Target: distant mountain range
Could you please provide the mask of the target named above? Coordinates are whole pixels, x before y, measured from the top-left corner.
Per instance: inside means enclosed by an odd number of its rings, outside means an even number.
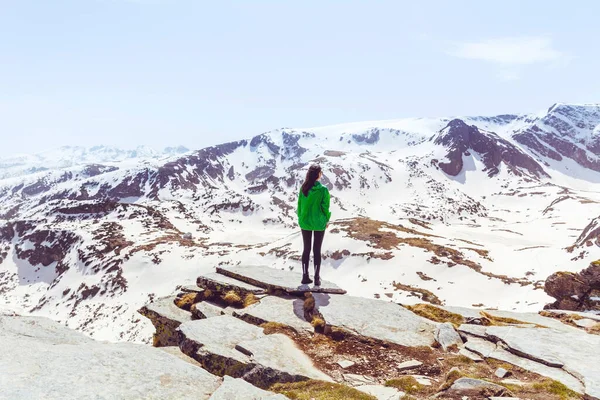
[[[552,300],[539,289],[544,278],[557,270],[579,271],[600,256],[597,222],[600,215],[600,105],[555,104],[542,114],[483,117],[421,118],[368,122],[307,129],[279,129],[244,140],[192,151],[178,146],[158,153],[144,147],[134,149],[65,147],[35,155],[0,158],[0,301],[23,311],[48,316],[102,339],[147,341],[153,329],[134,312],[151,298],[170,294],[175,286],[221,264],[266,264],[278,268],[298,268],[301,241],[295,226],[296,195],[308,164],[317,162],[324,168],[323,183],[331,189],[333,220],[325,241],[323,275],[356,295],[406,303],[424,300],[455,305],[478,305],[523,311],[538,309]]]

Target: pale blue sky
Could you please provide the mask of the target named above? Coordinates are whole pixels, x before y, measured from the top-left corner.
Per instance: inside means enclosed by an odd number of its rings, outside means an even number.
[[[280,127],[306,127],[356,121],[421,116],[471,115],[537,111],[558,102],[600,102],[599,1],[500,0],[446,1],[301,1],[101,0],[0,0],[0,155],[37,151],[61,145],[117,145],[122,147],[184,145],[195,148],[246,137]]]

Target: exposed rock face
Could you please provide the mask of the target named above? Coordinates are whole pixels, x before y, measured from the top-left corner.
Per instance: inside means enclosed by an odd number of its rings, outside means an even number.
[[[434,337],[435,325],[429,321],[412,313],[412,312],[397,304],[362,298],[331,294],[315,293],[316,310],[322,315],[329,326],[343,328],[356,334],[405,346],[431,346],[435,341]]]
[[[555,309],[561,309],[575,311],[579,311],[600,310],[600,262],[593,262],[589,267],[578,273],[562,272],[557,272],[548,277],[545,283],[544,289],[547,294],[557,299],[555,303],[547,305],[546,308]]]
[[[493,383],[477,379],[469,378],[460,378],[453,383],[453,385],[447,390],[447,394],[459,396],[480,396],[489,397],[491,396],[506,397],[511,395],[510,391],[504,387]]]
[[[155,347],[170,346],[177,346],[179,343],[178,339],[177,328],[183,323],[192,320],[192,314],[176,306],[175,304],[176,296],[168,296],[170,297],[161,298],[139,309],[139,313],[151,320],[156,330],[154,337],[153,343]]]
[[[0,397],[8,399],[42,398],[46,399],[83,398],[142,398],[165,399],[181,398],[207,399],[219,387],[219,378],[166,352],[147,346],[128,343],[114,343],[97,342],[48,319],[31,317],[6,316],[0,315],[0,372]]]
[[[435,337],[437,341],[442,347],[446,351],[453,346],[458,347],[463,345],[463,342],[459,335],[456,331],[451,323],[447,322],[439,325],[436,331]]]
[[[297,348],[293,342],[287,336],[279,334],[265,335],[262,329],[242,321],[232,316],[226,315],[184,323],[180,327],[180,347],[184,353],[198,361],[204,368],[213,373],[220,376],[227,375],[243,379],[259,387],[266,388],[277,382],[293,382],[305,380],[309,378],[325,380],[331,380],[328,376],[315,368],[309,358]]]
[[[235,379],[225,375],[223,383],[212,395],[209,400],[284,400],[289,399],[285,396],[280,394],[275,394],[258,388],[241,379]]]
[[[447,156],[448,162],[438,162],[439,167],[448,175],[457,176],[463,169],[463,156],[471,151],[479,153],[485,166],[484,171],[491,177],[499,173],[500,164],[504,163],[509,171],[520,177],[523,172],[536,177],[548,177],[542,166],[531,157],[509,142],[490,132],[482,132],[475,126],[470,126],[460,119],[454,119],[441,131],[435,139],[435,143],[443,145],[449,148]]]
[[[321,286],[309,285],[300,284],[303,276],[299,273],[295,272],[283,271],[265,266],[222,266],[217,268],[217,273],[259,287],[264,288],[271,291],[276,290],[281,290],[290,293],[302,293],[309,292],[332,293],[343,294],[347,292],[333,283],[322,279]]]
[[[582,166],[600,172],[600,140],[596,132],[597,128],[600,123],[600,107],[596,105],[574,105],[556,104],[548,110],[546,115],[524,130],[513,135],[515,140],[541,155],[560,162],[564,157],[569,158]]]

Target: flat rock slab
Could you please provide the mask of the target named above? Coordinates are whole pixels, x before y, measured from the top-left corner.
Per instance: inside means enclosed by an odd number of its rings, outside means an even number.
[[[331,282],[321,279],[321,286],[314,286],[314,284],[306,285],[301,284],[302,276],[299,272],[285,271],[265,266],[222,266],[217,268],[217,273],[225,275],[235,279],[243,281],[255,286],[271,290],[281,290],[293,294],[309,292],[344,294],[347,292]]]
[[[44,399],[48,400],[69,398],[80,399],[92,398],[105,399],[207,399],[219,387],[219,379],[206,371],[161,350],[148,346],[129,343],[111,343],[95,341],[52,321],[42,318],[2,316],[0,320],[0,399]]]
[[[452,346],[462,347],[463,342],[460,336],[453,326],[450,322],[446,322],[439,325],[435,333],[435,338],[439,344],[440,344],[444,351],[448,351]]]
[[[206,301],[201,301],[203,302],[196,303],[192,305],[191,312],[193,316],[197,319],[203,319],[215,317],[220,316],[225,314],[225,308],[211,303]]]
[[[267,296],[260,300],[260,302],[252,305],[244,309],[235,312],[237,316],[246,321],[257,324],[268,322],[276,322],[293,328],[297,331],[313,331],[312,325],[304,319],[304,315],[303,306],[304,302],[302,299],[289,297],[289,298],[274,296]]]
[[[536,313],[524,313],[500,310],[483,310],[464,307],[442,306],[443,309],[461,315],[466,318],[480,318],[484,316],[480,312],[484,312],[495,317],[502,318],[508,318],[522,322],[526,324],[531,324],[560,330],[571,331],[578,328],[567,325],[556,319],[542,316]]]
[[[139,312],[143,315],[153,320],[153,318],[161,318],[172,321],[179,324],[193,320],[191,312],[183,310],[175,305],[174,302],[176,298],[174,295],[157,299],[153,302],[144,306]]]
[[[575,315],[590,319],[596,320],[596,321],[600,322],[600,314],[598,314],[591,312],[570,311],[564,310],[556,310],[548,309],[550,310],[545,310],[543,311],[547,312],[559,315],[559,316],[564,315]]]
[[[454,395],[467,396],[503,396],[509,392],[505,387],[489,382],[477,379],[469,378],[458,378],[452,385],[446,392],[446,393]]]
[[[250,284],[245,281],[240,280],[218,273],[208,273],[197,278],[197,285],[202,288],[220,292],[232,290],[243,293],[262,294],[266,292],[264,288]]]
[[[538,374],[555,380],[561,382],[569,388],[579,393],[584,393],[584,388],[582,382],[564,370],[559,368],[551,367],[541,363],[522,357],[516,355],[505,350],[494,343],[480,338],[469,338],[465,345],[467,349],[485,358],[491,358],[509,363]],[[520,328],[511,328],[515,330]]]
[[[277,394],[260,389],[241,379],[237,379],[227,376],[225,376],[222,384],[212,395],[209,400],[286,400],[289,398],[281,394]]]
[[[307,378],[325,380],[331,380],[328,376],[314,367],[311,361],[303,352],[299,350],[291,339],[282,334],[265,335],[262,329],[229,315],[216,317],[188,322],[179,326],[182,338],[180,345],[183,352],[200,362],[205,369],[217,375],[230,375],[234,377],[242,377],[252,383],[264,387],[265,379],[272,379],[276,382],[279,376],[290,382]]]
[[[373,396],[378,400],[399,400],[406,395],[405,394],[397,389],[380,385],[364,385],[355,387],[355,389]]]
[[[488,336],[502,340],[514,353],[526,356],[548,365],[563,364],[563,369],[575,374],[583,379],[586,394],[593,397],[600,398],[600,336],[586,333],[578,330],[570,332],[551,329],[496,327],[487,327]]]
[[[270,334],[254,340],[239,343],[236,347],[245,351],[250,357],[252,361],[259,364],[279,371],[283,371],[291,375],[301,376],[324,381],[331,381],[330,377],[324,373],[316,369],[309,357],[300,350],[290,338],[282,334]]]
[[[434,336],[436,325],[430,321],[413,313],[400,305],[394,303],[358,297],[315,293],[315,308],[324,318],[328,325],[343,328],[359,335],[410,347],[423,346],[432,346],[435,341]]]

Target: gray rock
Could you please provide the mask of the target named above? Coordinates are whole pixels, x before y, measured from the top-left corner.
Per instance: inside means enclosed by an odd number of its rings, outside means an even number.
[[[525,313],[500,310],[482,310],[463,307],[443,306],[441,308],[454,313],[459,314],[468,319],[470,318],[477,319],[482,318],[482,311],[495,317],[504,318],[508,318],[520,321],[527,324],[533,324],[556,329],[570,331],[576,328],[563,323],[561,321],[551,318],[542,316],[537,313]]]
[[[559,330],[549,329],[498,327],[491,326],[486,330],[489,337],[501,339],[509,348],[511,352],[548,365],[560,365],[571,374],[582,378],[585,386],[585,393],[590,396],[600,398],[600,365],[598,361],[600,345],[600,336],[586,333],[577,329],[568,332]]]
[[[203,319],[215,317],[220,316],[225,314],[224,308],[206,301],[204,301],[199,303],[195,303],[192,307],[191,312],[193,316],[197,319]]]
[[[331,380],[328,376],[314,367],[310,359],[298,349],[292,340],[286,336],[281,334],[265,335],[262,329],[229,315],[216,317],[188,322],[180,326],[180,347],[184,353],[201,363],[204,368],[217,375],[229,375],[236,378],[242,377],[249,382],[260,387],[267,387],[276,382],[283,381],[292,382],[310,378],[324,380]]]
[[[282,290],[289,293],[295,293],[314,292],[344,294],[347,292],[333,283],[325,280],[321,276],[321,286],[307,285],[300,284],[302,277],[301,273],[281,270],[264,266],[222,266],[217,268],[218,273],[243,281],[256,286],[271,290]]]
[[[502,379],[508,376],[510,373],[509,371],[503,368],[498,368],[495,372],[495,376],[501,379]]]
[[[550,309],[548,310],[543,310],[546,312],[552,313],[558,315],[558,316],[569,315],[573,315],[580,316],[586,318],[595,320],[599,322],[600,322],[600,314],[598,314],[591,312],[570,311],[562,310],[554,310]]]
[[[209,400],[285,400],[289,398],[281,394],[277,394],[260,389],[241,379],[236,379],[229,376],[225,376],[222,384],[212,395]]]
[[[397,304],[383,301],[359,297],[314,293],[316,309],[324,318],[328,325],[343,328],[359,335],[369,337],[410,347],[423,346],[431,346],[435,341],[434,337],[435,325],[430,321],[417,315]]]
[[[432,381],[430,377],[425,376],[421,375],[409,375],[411,376],[420,384],[424,386],[430,386],[432,385]]]
[[[207,399],[218,387],[219,379],[206,371],[161,350],[148,346],[129,343],[111,343],[95,341],[52,321],[42,318],[1,316],[0,324],[0,372],[0,399],[44,399],[48,400],[69,398],[80,399],[167,399],[184,398]]]
[[[406,395],[404,393],[395,388],[378,385],[363,385],[361,386],[356,386],[355,389],[373,396],[378,400],[399,400]]]
[[[336,363],[341,367],[341,368],[346,369],[351,367],[356,364],[355,362],[348,360],[341,360]]]
[[[197,293],[201,293],[205,290],[204,289],[199,287],[196,285],[184,285],[180,287],[179,286],[179,290],[183,292],[190,292]]]
[[[202,288],[211,290],[217,292],[225,292],[230,290],[234,290],[240,293],[245,294],[249,293],[256,294],[261,294],[265,293],[265,289],[234,278],[217,273],[208,273],[197,278],[197,285]]]
[[[481,357],[477,354],[465,348],[462,348],[459,352],[459,354],[464,356],[470,359],[475,362],[480,362],[484,361],[482,357]]]
[[[486,326],[467,324],[463,324],[458,327],[458,331],[461,333],[477,337],[484,338],[486,337]]]
[[[538,374],[558,381],[565,385],[576,392],[581,393],[585,392],[581,381],[563,369],[551,367],[529,359],[521,357],[507,351],[493,343],[483,339],[477,338],[470,338],[464,346],[469,350],[478,354],[486,358],[491,358],[509,363]]]
[[[236,346],[245,350],[251,354],[252,362],[280,371],[290,374],[325,381],[332,381],[329,376],[315,368],[309,357],[301,351],[289,337],[281,334],[272,334],[270,335],[265,335],[260,338],[248,341],[241,342]]]
[[[154,345],[158,347],[163,346],[178,346],[177,328],[183,323],[192,320],[192,313],[181,309],[174,304],[175,296],[170,296],[157,299],[152,303],[148,304],[141,308],[138,312],[142,315],[150,319],[156,330],[154,337]]]
[[[419,361],[414,360],[411,360],[400,363],[397,364],[396,369],[400,372],[407,371],[409,370],[418,368],[423,365],[423,363]]]
[[[344,380],[352,386],[357,386],[372,385],[376,383],[374,379],[370,377],[361,375],[353,374],[343,374],[343,376]]]
[[[192,233],[188,232],[189,233],[185,233],[182,237],[183,237],[183,239],[189,240],[193,239],[193,237]]]
[[[477,379],[469,378],[458,378],[446,392],[447,394],[465,396],[501,396],[510,395],[510,392],[505,387],[489,382]]]
[[[257,324],[261,324],[267,322],[276,322],[293,328],[297,331],[313,331],[312,325],[304,319],[303,300],[299,298],[284,298],[276,296],[267,296],[257,303],[236,312],[237,316],[246,321]]]
[[[581,319],[575,320],[573,321],[576,325],[582,328],[586,329],[594,327],[600,323],[596,321],[596,320],[584,318],[585,319]]]
[[[139,312],[151,319],[153,318],[147,315],[152,314],[157,317],[164,318],[180,324],[192,320],[191,312],[182,309],[176,306],[174,302],[176,298],[175,296],[167,296],[169,297],[158,298],[153,302],[144,306]]]
[[[436,331],[435,338],[442,347],[444,351],[448,351],[448,349],[452,346],[462,347],[463,342],[460,336],[456,331],[454,327],[451,323],[447,322],[439,325]]]

